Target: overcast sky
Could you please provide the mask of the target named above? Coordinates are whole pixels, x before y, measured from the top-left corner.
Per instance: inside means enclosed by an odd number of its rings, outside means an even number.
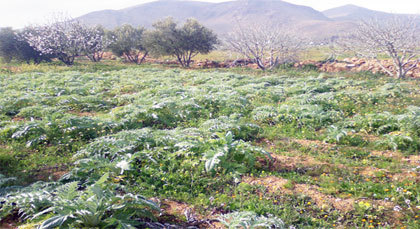
[[[32,24],[38,24],[43,23],[55,13],[60,12],[73,17],[77,17],[93,11],[107,9],[120,9],[151,1],[152,0],[0,0],[0,27],[10,26],[16,28],[20,28]],[[405,13],[420,14],[420,0],[287,0],[285,1],[297,4],[310,6],[317,10],[323,10],[347,4],[353,4],[371,9],[395,13]],[[211,2],[221,2],[224,0],[201,0]]]

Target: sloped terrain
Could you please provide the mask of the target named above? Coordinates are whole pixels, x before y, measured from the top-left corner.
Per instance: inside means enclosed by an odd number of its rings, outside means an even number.
[[[120,70],[109,71],[101,70],[91,73],[76,71],[38,73],[5,74],[0,77],[0,191],[0,215],[3,225],[31,222],[33,227],[37,225],[67,225],[75,227],[161,227],[172,225],[182,228],[189,227],[227,227],[238,222],[253,224],[263,222],[300,228],[407,227],[415,228],[419,224],[420,210],[419,194],[420,102],[418,80],[396,80],[378,75],[356,74],[329,75],[315,72],[257,75],[215,71],[171,69],[152,67],[128,67]]]
[[[280,0],[243,0],[229,1],[218,3],[214,3],[194,1],[162,0],[131,7],[119,10],[106,10],[89,13],[78,18],[80,20],[91,25],[95,25],[99,24],[109,28],[113,28],[126,24],[138,26],[150,27],[156,21],[168,17],[172,17],[179,21],[184,21],[188,18],[195,18],[208,27],[220,34],[226,34],[239,23],[243,25],[249,24],[254,25],[254,24],[271,22],[277,24],[284,24],[299,31],[299,33],[316,41],[327,39],[350,31],[356,26],[359,21],[364,20],[376,19],[383,20],[395,17],[400,17],[407,18],[413,15],[395,14],[372,10],[354,5],[347,5],[330,9],[322,12],[318,11],[306,6],[293,4]]]
[[[380,20],[387,20],[391,19],[395,17],[404,17],[408,18],[411,16],[407,14],[396,14],[377,11],[349,4],[350,5],[346,5],[326,10],[322,12],[324,15],[336,21],[356,21],[377,19]]]
[[[100,24],[108,28],[113,28],[125,24],[149,27],[155,22],[169,16],[175,18],[176,20],[183,21],[188,18],[195,18],[218,33],[223,34],[228,32],[239,23],[244,24],[253,24],[261,22],[270,22],[287,25],[294,28],[307,35],[323,38],[337,34],[349,28],[352,24],[348,22],[335,22],[318,11],[306,6],[297,5],[278,0],[243,0],[214,3],[190,1],[177,1],[164,0],[143,4],[120,10],[107,10],[90,13],[79,18],[83,22],[93,25]]]

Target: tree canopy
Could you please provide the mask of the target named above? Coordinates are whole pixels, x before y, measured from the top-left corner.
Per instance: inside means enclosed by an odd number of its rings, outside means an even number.
[[[141,64],[145,59],[148,53],[144,45],[144,41],[143,41],[145,29],[141,27],[135,28],[130,25],[123,25],[108,33],[108,39],[111,40],[110,49],[114,54],[118,56],[123,56],[127,60],[134,63]],[[143,53],[143,55],[140,59],[140,53]]]
[[[50,60],[50,56],[46,55],[42,55],[42,53],[36,50],[32,47],[29,44],[22,36],[28,29],[24,29],[23,31],[16,31],[11,28],[2,28],[0,31],[0,55],[5,62],[9,62],[14,59],[20,61],[24,61],[28,63],[32,61],[35,63],[39,63],[44,60]]]
[[[179,63],[184,67],[189,67],[193,57],[200,53],[205,54],[215,49],[215,45],[219,43],[216,34],[209,29],[200,24],[196,19],[188,19],[183,26],[179,26],[171,17],[157,22],[153,26],[153,30],[147,32],[145,40],[145,45],[152,54],[159,56],[167,55],[176,57]]]

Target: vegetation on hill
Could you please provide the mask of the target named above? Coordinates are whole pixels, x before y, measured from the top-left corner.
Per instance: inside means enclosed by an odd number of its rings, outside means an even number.
[[[167,69],[147,66],[126,66],[113,70],[97,70],[93,64],[89,71],[79,71],[76,66],[61,72],[29,72],[17,74],[3,73],[0,77],[0,203],[2,223],[15,222],[50,228],[55,226],[86,227],[159,227],[164,224],[175,224],[182,227],[214,224],[235,227],[242,225],[267,227],[271,225],[302,228],[327,227],[415,227],[419,224],[420,210],[419,194],[420,104],[418,81],[412,80],[398,80],[378,75],[345,73],[336,75],[320,74],[314,71],[288,72],[284,75],[274,71],[266,73],[250,71],[242,74],[231,71]]]

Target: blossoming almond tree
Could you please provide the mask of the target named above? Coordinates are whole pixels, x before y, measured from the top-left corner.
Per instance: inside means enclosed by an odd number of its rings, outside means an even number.
[[[81,35],[84,37],[83,42],[83,51],[82,53],[88,57],[92,62],[98,62],[102,59],[105,49],[109,47],[112,42],[111,40],[106,38],[104,28],[100,26],[92,27],[83,26],[83,29],[80,31],[84,34]]]
[[[90,28],[78,21],[66,18],[67,19],[58,20],[47,25],[39,26],[28,29],[24,36],[28,43],[35,49],[45,55],[52,55],[67,65],[73,65],[74,59],[78,56],[85,55],[91,60],[96,62],[100,60],[102,56],[102,53],[106,46],[104,33],[103,29],[97,28]]]

